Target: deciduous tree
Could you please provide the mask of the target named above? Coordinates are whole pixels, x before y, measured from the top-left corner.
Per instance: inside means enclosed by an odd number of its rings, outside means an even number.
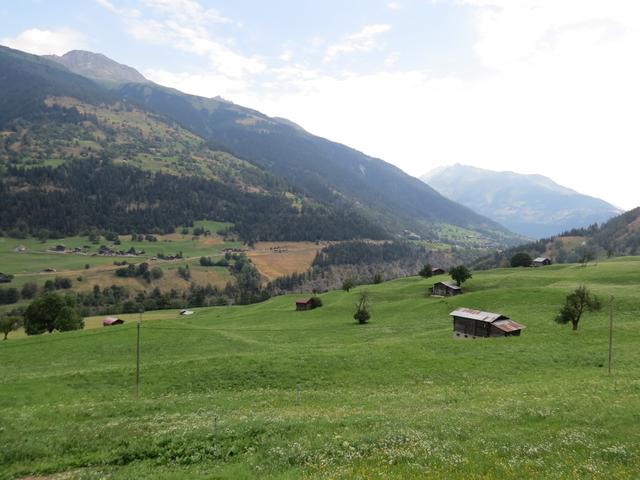
[[[466,266],[462,265],[458,265],[450,269],[449,273],[452,278],[460,287],[463,282],[473,277],[471,273]]]
[[[601,308],[601,301],[595,296],[584,286],[580,286],[566,297],[565,302],[555,319],[556,323],[563,324],[571,323],[574,331],[578,330],[578,325],[583,313],[599,311]]]

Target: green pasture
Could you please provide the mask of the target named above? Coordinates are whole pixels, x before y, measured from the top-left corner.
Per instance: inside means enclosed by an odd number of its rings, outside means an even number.
[[[640,470],[640,258],[623,258],[583,267],[572,265],[535,269],[504,269],[474,273],[463,295],[451,299],[429,298],[424,294],[435,279],[409,278],[321,295],[324,307],[308,312],[294,311],[295,296],[282,296],[254,306],[197,309],[194,316],[182,317],[174,311],[144,313],[141,328],[141,382],[138,396],[135,389],[136,315],[126,317],[125,325],[102,328],[98,318],[87,321],[95,329],[22,338],[16,337],[0,343],[0,408],[0,479],[31,477],[98,479],[250,479],[387,479],[636,479]],[[527,326],[521,337],[468,340],[453,340],[449,313],[459,305],[499,312]],[[584,283],[606,302],[604,311],[586,315],[576,333],[552,320],[567,292]],[[352,318],[355,302],[363,289],[369,290],[373,304],[371,324],[357,326]],[[614,374],[607,374],[608,298],[614,296]]]

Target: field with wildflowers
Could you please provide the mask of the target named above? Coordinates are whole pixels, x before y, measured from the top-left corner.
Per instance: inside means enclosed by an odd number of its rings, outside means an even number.
[[[131,318],[122,326],[24,338],[16,337],[0,343],[0,478],[94,479],[295,478],[499,479],[638,479],[640,464],[640,258],[622,258],[587,266],[567,265],[536,269],[502,269],[475,273],[464,295],[449,300],[424,296],[432,281],[415,277],[321,295],[324,307],[308,312],[294,312],[294,296],[277,297],[259,305],[198,309],[193,317],[179,317],[176,312],[145,312],[141,328],[141,384],[138,396],[135,392],[136,325]],[[521,337],[464,341],[452,339],[450,312],[459,305],[499,312],[527,326]],[[583,283],[606,302],[604,311],[584,316],[577,333],[552,321],[566,293]],[[352,317],[357,296],[366,288],[372,297],[372,319],[368,325],[357,325]],[[614,374],[607,373],[608,300],[614,295]]]

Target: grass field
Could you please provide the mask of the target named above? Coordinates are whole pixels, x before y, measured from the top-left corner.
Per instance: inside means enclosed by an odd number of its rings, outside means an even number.
[[[314,242],[260,242],[255,245],[255,249],[248,252],[248,256],[256,266],[266,280],[270,281],[282,276],[305,272],[310,268],[315,257],[318,251],[328,245],[326,242],[317,244]]]
[[[325,306],[310,312],[294,312],[292,296],[278,297],[259,305],[201,309],[186,319],[171,311],[145,313],[141,329],[141,381],[139,397],[135,397],[135,315],[122,326],[0,341],[0,478],[70,478],[165,479],[221,478],[494,479],[637,479],[640,469],[640,258],[624,258],[582,267],[573,265],[475,272],[464,295],[450,299],[427,298],[424,293],[432,281],[412,277],[367,287],[373,299],[372,323],[359,327],[351,317],[360,288],[321,295]],[[604,299],[615,294],[614,371],[607,375],[608,313],[588,314],[582,321],[578,333],[551,321],[566,293],[583,282]],[[500,312],[527,326],[521,337],[454,341],[448,313],[458,305]]]
[[[215,233],[232,225],[224,222],[202,221],[195,223],[194,227],[203,227],[212,231],[213,235],[192,237],[193,228],[186,234],[157,235],[157,242],[141,241],[132,241],[130,236],[121,236],[121,245],[114,245],[103,238],[96,244],[92,244],[87,237],[70,237],[42,242],[34,238],[20,239],[0,237],[0,272],[14,275],[14,280],[9,284],[0,285],[0,287],[14,287],[19,289],[27,282],[34,282],[41,287],[48,280],[52,280],[57,277],[66,277],[72,279],[74,291],[90,291],[95,284],[102,288],[114,285],[129,287],[133,293],[158,288],[166,292],[172,289],[183,290],[189,287],[190,282],[183,280],[177,273],[178,266],[188,264],[192,272],[192,280],[202,285],[211,284],[222,288],[231,278],[226,268],[200,267],[199,260],[200,256],[219,256],[224,248],[240,248],[242,243],[234,241],[226,241]],[[149,284],[141,279],[116,277],[114,271],[122,266],[115,266],[114,262],[123,260],[133,263],[150,262],[152,267],[158,266],[164,270],[164,277]],[[133,247],[138,251],[144,250],[145,254],[133,257],[93,256],[101,245],[106,245],[113,249],[126,251]],[[50,251],[60,244],[70,249],[78,247],[88,246],[87,254],[55,253]],[[159,254],[174,255],[182,251],[184,259],[173,261],[154,259]],[[18,304],[0,306],[0,313],[29,303],[23,300]],[[19,253],[14,250],[19,246],[25,247],[26,251]],[[42,272],[46,268],[52,268],[57,271],[53,273]]]

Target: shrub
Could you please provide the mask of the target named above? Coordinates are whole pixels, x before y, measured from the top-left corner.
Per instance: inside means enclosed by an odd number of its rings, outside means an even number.
[[[322,299],[320,297],[314,296],[310,298],[311,306],[312,309],[322,307],[323,305]]]

